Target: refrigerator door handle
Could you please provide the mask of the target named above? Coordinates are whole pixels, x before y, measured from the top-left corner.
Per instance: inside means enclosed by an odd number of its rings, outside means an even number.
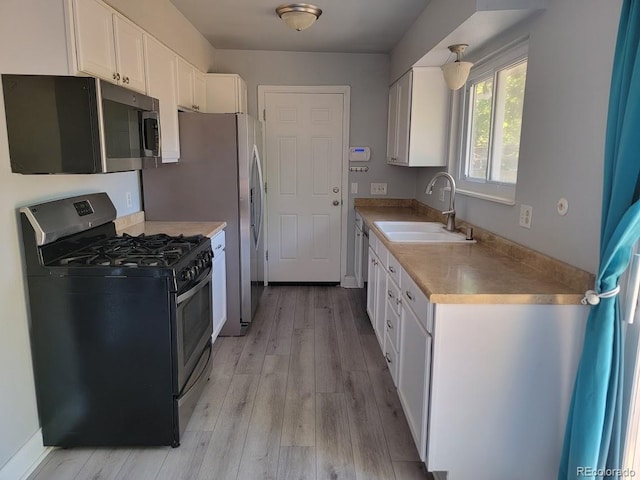
[[[257,145],[254,144],[253,149],[253,159],[256,163],[258,175],[258,179],[260,187],[260,205],[259,218],[256,239],[256,247],[258,245],[262,231],[264,214],[265,204],[265,197],[263,175],[262,171],[261,162],[258,150]]]

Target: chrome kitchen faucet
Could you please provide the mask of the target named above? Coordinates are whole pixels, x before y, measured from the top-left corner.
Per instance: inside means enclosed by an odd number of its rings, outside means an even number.
[[[446,230],[451,232],[455,232],[455,201],[456,187],[454,178],[450,174],[446,172],[438,172],[432,179],[427,186],[425,192],[426,194],[431,195],[433,192],[433,188],[438,178],[442,177],[447,178],[451,186],[450,200],[449,209],[442,212],[443,215],[447,215],[447,219]]]

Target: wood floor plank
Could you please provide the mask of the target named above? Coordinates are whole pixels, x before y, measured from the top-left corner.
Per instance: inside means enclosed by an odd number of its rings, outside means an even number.
[[[314,330],[294,330],[292,345],[286,397],[281,445],[286,446],[315,446],[315,397]]]
[[[383,371],[370,371],[369,374],[384,431],[391,460],[394,461],[419,461],[419,456],[399,399],[395,385],[388,370]]]
[[[87,448],[74,448],[72,449],[56,449],[45,458],[46,464],[33,475],[30,478],[30,480],[65,480],[74,479],[78,474],[86,463],[95,450]]]
[[[393,462],[393,466],[396,480],[435,480],[431,473],[428,473],[423,463],[419,461],[415,462]]]
[[[74,480],[111,480],[115,479],[124,464],[131,453],[130,450],[122,448],[101,448],[95,450],[84,465]]]
[[[147,448],[137,448],[133,449],[116,476],[114,480],[129,480],[133,479],[140,480],[155,480],[156,477],[164,461],[172,447],[149,447]]]
[[[316,480],[315,461],[315,447],[287,446],[289,447],[281,447],[280,452],[277,480]]]
[[[366,311],[366,289],[348,289],[347,293],[357,331],[361,335],[373,335],[376,334]]]
[[[388,366],[377,338],[375,335],[360,335],[360,339],[367,368],[368,371],[388,371]]]
[[[235,372],[246,341],[246,337],[223,337],[218,340],[222,343],[213,361],[212,372],[223,375],[232,376]]]
[[[182,436],[180,447],[172,449],[169,451],[155,480],[191,480],[196,478],[202,464],[213,432],[189,431]]]
[[[362,349],[357,332],[347,294],[344,289],[338,287],[329,289],[333,306],[337,334],[341,360],[341,366],[344,371],[363,371],[367,369]]]
[[[317,466],[316,471],[318,480],[356,480],[347,408],[345,395],[341,393],[319,393],[316,397],[316,423],[317,435],[316,458]]]
[[[317,300],[314,310],[315,338],[315,358],[316,392],[319,393],[343,392],[342,377],[342,370],[339,352],[337,333],[331,304],[327,297],[327,301]],[[322,289],[326,294],[327,288]]]
[[[314,287],[308,286],[302,286],[297,289],[294,323],[294,329],[314,329],[314,324],[313,310],[314,308]]]
[[[277,475],[280,444],[287,379],[287,373],[267,373],[262,375],[258,388],[239,470],[238,479],[244,479],[261,480],[276,479]]]
[[[262,375],[273,373],[277,373],[288,374],[289,369],[290,357],[289,355],[266,355],[262,372]]]
[[[201,480],[232,480],[236,479],[252,411],[259,380],[259,375],[234,375],[209,444],[201,469],[197,478]]]
[[[280,290],[279,299],[273,326],[267,349],[267,354],[279,354],[288,355],[291,351],[291,343],[295,313],[296,300],[298,287],[290,286],[283,286],[281,287],[274,287]]]
[[[279,297],[280,289],[267,287],[263,293],[261,298],[260,307],[257,312],[245,340],[244,347],[237,366],[236,373],[241,374],[260,374],[262,369],[266,352],[274,321]]]
[[[345,373],[345,391],[356,474],[358,480],[385,480],[394,478],[394,473],[389,455],[382,425],[369,377],[368,372],[350,371]]]

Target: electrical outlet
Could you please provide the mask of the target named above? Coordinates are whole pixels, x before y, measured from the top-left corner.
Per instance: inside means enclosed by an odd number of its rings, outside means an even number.
[[[351,185],[351,193],[353,194],[357,194],[358,192],[358,183],[356,182],[352,182]]]
[[[387,183],[371,183],[370,192],[373,195],[386,195],[387,193]]]
[[[519,226],[530,229],[532,220],[532,206],[521,204]]]
[[[444,191],[446,190],[442,187],[440,188],[439,189],[439,199],[442,203],[443,202],[445,201],[445,196]]]
[[[131,192],[126,192],[126,206],[127,208],[131,208],[132,206],[132,196]]]

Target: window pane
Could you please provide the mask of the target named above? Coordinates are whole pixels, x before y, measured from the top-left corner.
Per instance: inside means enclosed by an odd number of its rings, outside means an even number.
[[[472,95],[470,117],[470,127],[469,154],[467,160],[467,177],[474,179],[480,179],[485,180],[487,177],[487,172],[489,153],[489,144],[491,120],[491,114],[493,98],[493,78],[488,78],[472,85],[471,89]]]
[[[517,176],[522,120],[523,103],[527,65],[526,61],[501,70],[497,73],[496,106],[492,147],[491,181],[516,184]]]

